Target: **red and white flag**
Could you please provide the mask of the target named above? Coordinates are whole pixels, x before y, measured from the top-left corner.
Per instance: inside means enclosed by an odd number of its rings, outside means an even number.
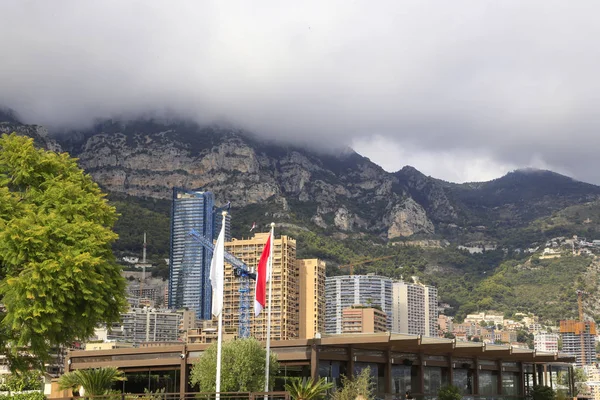
[[[254,307],[255,316],[258,316],[266,304],[266,284],[270,277],[270,266],[271,244],[271,235],[270,233],[263,249],[258,265],[256,273],[255,298]]]
[[[252,232],[256,227],[256,222],[253,222],[251,229],[250,227],[250,232]]]

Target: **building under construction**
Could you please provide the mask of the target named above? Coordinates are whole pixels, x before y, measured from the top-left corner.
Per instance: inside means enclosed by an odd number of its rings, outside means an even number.
[[[560,322],[560,332],[562,340],[562,352],[575,356],[577,366],[579,367],[596,363],[595,336],[597,335],[595,322],[591,321],[564,320]]]
[[[271,337],[272,340],[286,340],[299,338],[299,280],[296,262],[296,240],[284,235],[273,241],[273,247]],[[230,264],[225,263],[224,285],[223,324],[225,332],[237,332],[240,321],[240,292],[241,280],[234,275],[234,271]],[[263,249],[268,237],[269,233],[257,233],[252,238],[240,240],[235,239],[225,243],[225,250],[245,263],[251,270],[255,271]],[[255,318],[253,314],[254,285],[251,284],[249,297],[251,301],[247,306],[251,308],[250,329],[250,335],[259,340],[265,340],[267,332],[267,307]]]

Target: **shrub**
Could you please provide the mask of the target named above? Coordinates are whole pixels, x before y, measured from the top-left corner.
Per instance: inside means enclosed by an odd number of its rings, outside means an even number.
[[[332,394],[332,400],[354,400],[359,396],[366,400],[370,400],[374,399],[374,384],[372,381],[370,373],[370,368],[364,368],[361,373],[352,380],[344,376],[342,378],[342,387]]]
[[[300,378],[292,378],[285,386],[285,390],[289,392],[293,400],[317,400],[323,398],[327,391],[334,387],[333,383],[328,383],[324,377],[314,382],[312,378],[307,380]]]
[[[461,400],[463,396],[459,388],[453,385],[446,385],[441,388],[438,392],[438,400]]]

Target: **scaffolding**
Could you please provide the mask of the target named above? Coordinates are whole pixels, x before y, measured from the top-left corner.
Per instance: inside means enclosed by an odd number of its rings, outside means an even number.
[[[240,320],[238,336],[241,338],[248,338],[250,335],[250,299],[250,285],[249,283],[250,279],[256,279],[256,275],[250,272],[248,267],[245,263],[226,251],[224,254],[225,261],[232,265],[235,276],[240,280],[239,297],[239,304]],[[207,250],[207,253],[212,254],[214,247],[212,241],[201,235],[196,231],[192,229],[189,234],[189,235]]]

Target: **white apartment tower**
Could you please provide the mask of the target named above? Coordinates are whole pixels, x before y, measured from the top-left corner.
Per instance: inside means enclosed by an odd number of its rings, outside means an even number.
[[[343,331],[342,324],[343,310],[356,305],[379,308],[387,315],[388,330],[391,330],[392,300],[392,281],[390,278],[379,276],[372,274],[366,275],[347,275],[343,276],[327,277],[325,281],[325,293],[326,297],[325,316],[325,332],[328,334],[341,334]]]
[[[536,351],[545,352],[559,352],[558,344],[559,340],[559,335],[554,333],[537,333],[534,337],[534,346]]]
[[[393,283],[392,329],[392,332],[418,335],[429,336],[437,336],[438,310],[438,301],[437,288],[430,286],[419,284],[414,284],[401,281]]]

